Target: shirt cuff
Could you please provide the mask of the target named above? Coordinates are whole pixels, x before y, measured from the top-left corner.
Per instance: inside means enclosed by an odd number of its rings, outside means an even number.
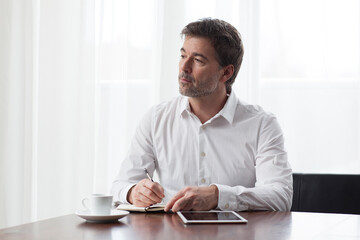
[[[210,185],[215,185],[218,189],[219,193],[218,204],[217,208],[221,210],[228,211],[244,211],[248,210],[248,206],[242,205],[238,202],[237,195],[232,188],[232,187],[226,185],[216,184],[212,184]]]
[[[127,200],[127,196],[129,191],[132,187],[136,185],[137,184],[129,184],[129,185],[122,189],[119,195],[119,199],[121,203],[130,204]]]

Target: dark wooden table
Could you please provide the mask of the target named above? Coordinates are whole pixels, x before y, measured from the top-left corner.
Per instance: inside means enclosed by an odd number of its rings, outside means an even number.
[[[184,225],[177,214],[165,213],[133,213],[125,217],[114,223],[90,223],[74,215],[69,215],[3,229],[0,229],[0,239],[3,240],[28,240],[32,239],[41,240],[60,240],[74,239],[79,240],[84,239],[89,240],[96,239],[101,240],[114,239],[118,240],[155,239],[164,239],[168,240],[185,239],[229,239],[260,240],[264,239],[269,240],[296,239],[303,240],[308,239],[325,240],[349,240],[360,239],[360,215],[331,214],[311,213],[285,212],[242,212],[239,214],[250,221],[246,224],[210,224]]]

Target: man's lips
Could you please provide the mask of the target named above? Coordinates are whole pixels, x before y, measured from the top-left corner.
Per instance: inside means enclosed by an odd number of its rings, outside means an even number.
[[[179,82],[184,84],[189,83],[190,83],[194,82],[194,78],[191,75],[184,72],[181,72],[179,75]]]
[[[192,81],[185,78],[180,78],[180,82],[185,83],[191,83]]]

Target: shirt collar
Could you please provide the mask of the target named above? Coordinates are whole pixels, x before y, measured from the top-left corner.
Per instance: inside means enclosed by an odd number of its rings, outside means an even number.
[[[226,102],[224,106],[217,115],[219,115],[223,117],[231,124],[232,124],[234,117],[237,104],[237,98],[234,92],[235,91],[231,91]]]
[[[179,112],[181,116],[184,116],[185,113],[191,114],[191,110],[190,105],[188,99],[188,97],[182,96],[181,97],[181,101],[179,107],[180,107],[179,110],[180,110]]]
[[[237,98],[234,92],[235,91],[231,91],[226,102],[224,106],[220,111],[219,113],[215,115],[212,119],[217,117],[220,116],[224,117],[230,124],[232,124],[234,117],[235,112],[237,104]],[[186,113],[191,114],[191,110],[190,105],[188,99],[188,97],[182,97],[182,102],[181,100],[179,112],[181,116],[185,116],[182,114]]]

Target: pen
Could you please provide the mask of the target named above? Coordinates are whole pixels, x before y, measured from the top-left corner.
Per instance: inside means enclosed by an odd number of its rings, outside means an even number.
[[[146,168],[144,168],[144,171],[150,181],[151,180],[153,182],[154,182],[150,175],[149,174]]]

